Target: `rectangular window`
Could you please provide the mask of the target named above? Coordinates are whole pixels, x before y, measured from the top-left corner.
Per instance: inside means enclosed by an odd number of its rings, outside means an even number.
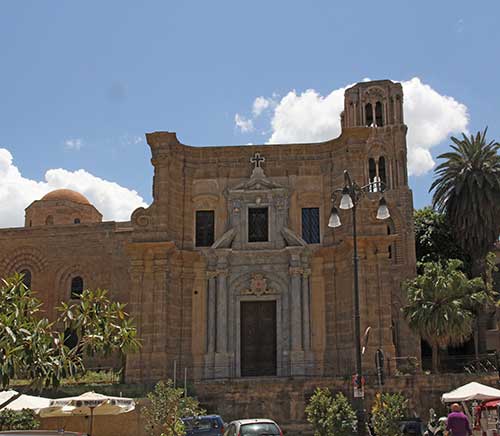
[[[263,208],[248,208],[248,242],[268,242],[268,208],[267,207]]]
[[[302,238],[309,244],[313,244],[320,243],[320,227],[319,208],[302,208]]]
[[[214,242],[214,211],[210,210],[211,211],[196,211],[196,224],[195,247],[207,247],[211,246]]]

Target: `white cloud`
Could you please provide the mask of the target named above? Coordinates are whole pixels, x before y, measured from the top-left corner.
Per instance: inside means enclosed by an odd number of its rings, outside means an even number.
[[[273,101],[262,96],[255,98],[253,105],[252,110],[253,115],[256,117],[260,116],[262,112],[270,107]]]
[[[421,175],[431,170],[434,165],[430,149],[445,140],[451,135],[467,130],[469,118],[467,107],[453,98],[440,94],[429,86],[421,82],[418,77],[402,83],[404,94],[404,110],[405,122],[408,126],[407,142],[408,146],[408,166],[410,175]],[[343,109],[345,89],[351,85],[334,90],[324,97],[312,88],[301,93],[292,90],[274,105],[270,120],[271,128],[271,134],[267,142],[275,143],[312,142],[323,141],[337,137],[341,133],[340,120],[340,114]]]
[[[83,145],[83,141],[81,139],[77,138],[73,139],[68,139],[64,141],[64,145],[67,150],[76,150],[76,151],[80,150]]]
[[[245,133],[250,132],[254,130],[253,122],[251,119],[247,119],[239,114],[237,113],[235,116],[234,120],[237,128],[239,128],[242,133]]]
[[[408,126],[407,142],[408,146],[408,166],[410,175],[421,175],[433,169],[434,163],[429,150],[433,147],[446,140],[450,135],[460,132],[466,132],[469,119],[467,107],[453,98],[440,94],[429,86],[421,82],[420,78],[414,78],[408,81],[402,82],[404,95],[404,112],[405,122]]]
[[[0,148],[0,205],[4,205],[0,213],[0,228],[7,227],[16,227],[24,225],[24,209],[33,201],[39,199],[48,192],[61,188],[68,188],[79,192],[86,196],[93,205],[102,213],[105,220],[129,220],[133,210],[146,204],[140,195],[135,190],[130,190],[115,183],[97,177],[82,169],[73,172],[62,169],[51,169],[46,172],[44,181],[37,181],[24,177],[14,164],[12,155],[6,148]]]
[[[324,97],[311,88],[300,94],[293,90],[283,97],[274,110],[271,121],[272,133],[268,141],[270,143],[311,142],[321,141],[337,137],[340,133],[340,113],[343,109],[343,96],[345,88],[340,88]]]

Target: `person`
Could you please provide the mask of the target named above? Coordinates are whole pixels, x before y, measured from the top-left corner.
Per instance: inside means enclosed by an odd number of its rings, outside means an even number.
[[[451,407],[451,413],[448,415],[446,429],[450,432],[452,436],[467,436],[472,435],[472,432],[469,420],[466,415],[462,411],[461,407],[458,403],[454,403]]]

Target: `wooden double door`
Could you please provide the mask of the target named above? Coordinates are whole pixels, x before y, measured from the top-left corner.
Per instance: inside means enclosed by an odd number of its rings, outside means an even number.
[[[273,376],[277,374],[277,335],[276,312],[276,301],[253,301],[251,302],[241,302],[240,313],[240,317],[241,335],[240,339],[241,349],[241,376]]]

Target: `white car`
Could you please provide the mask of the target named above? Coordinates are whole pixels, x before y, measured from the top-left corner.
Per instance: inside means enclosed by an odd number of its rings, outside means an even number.
[[[227,428],[227,429],[223,436],[283,436],[283,433],[277,423],[269,419],[245,419],[241,420],[232,421]]]

